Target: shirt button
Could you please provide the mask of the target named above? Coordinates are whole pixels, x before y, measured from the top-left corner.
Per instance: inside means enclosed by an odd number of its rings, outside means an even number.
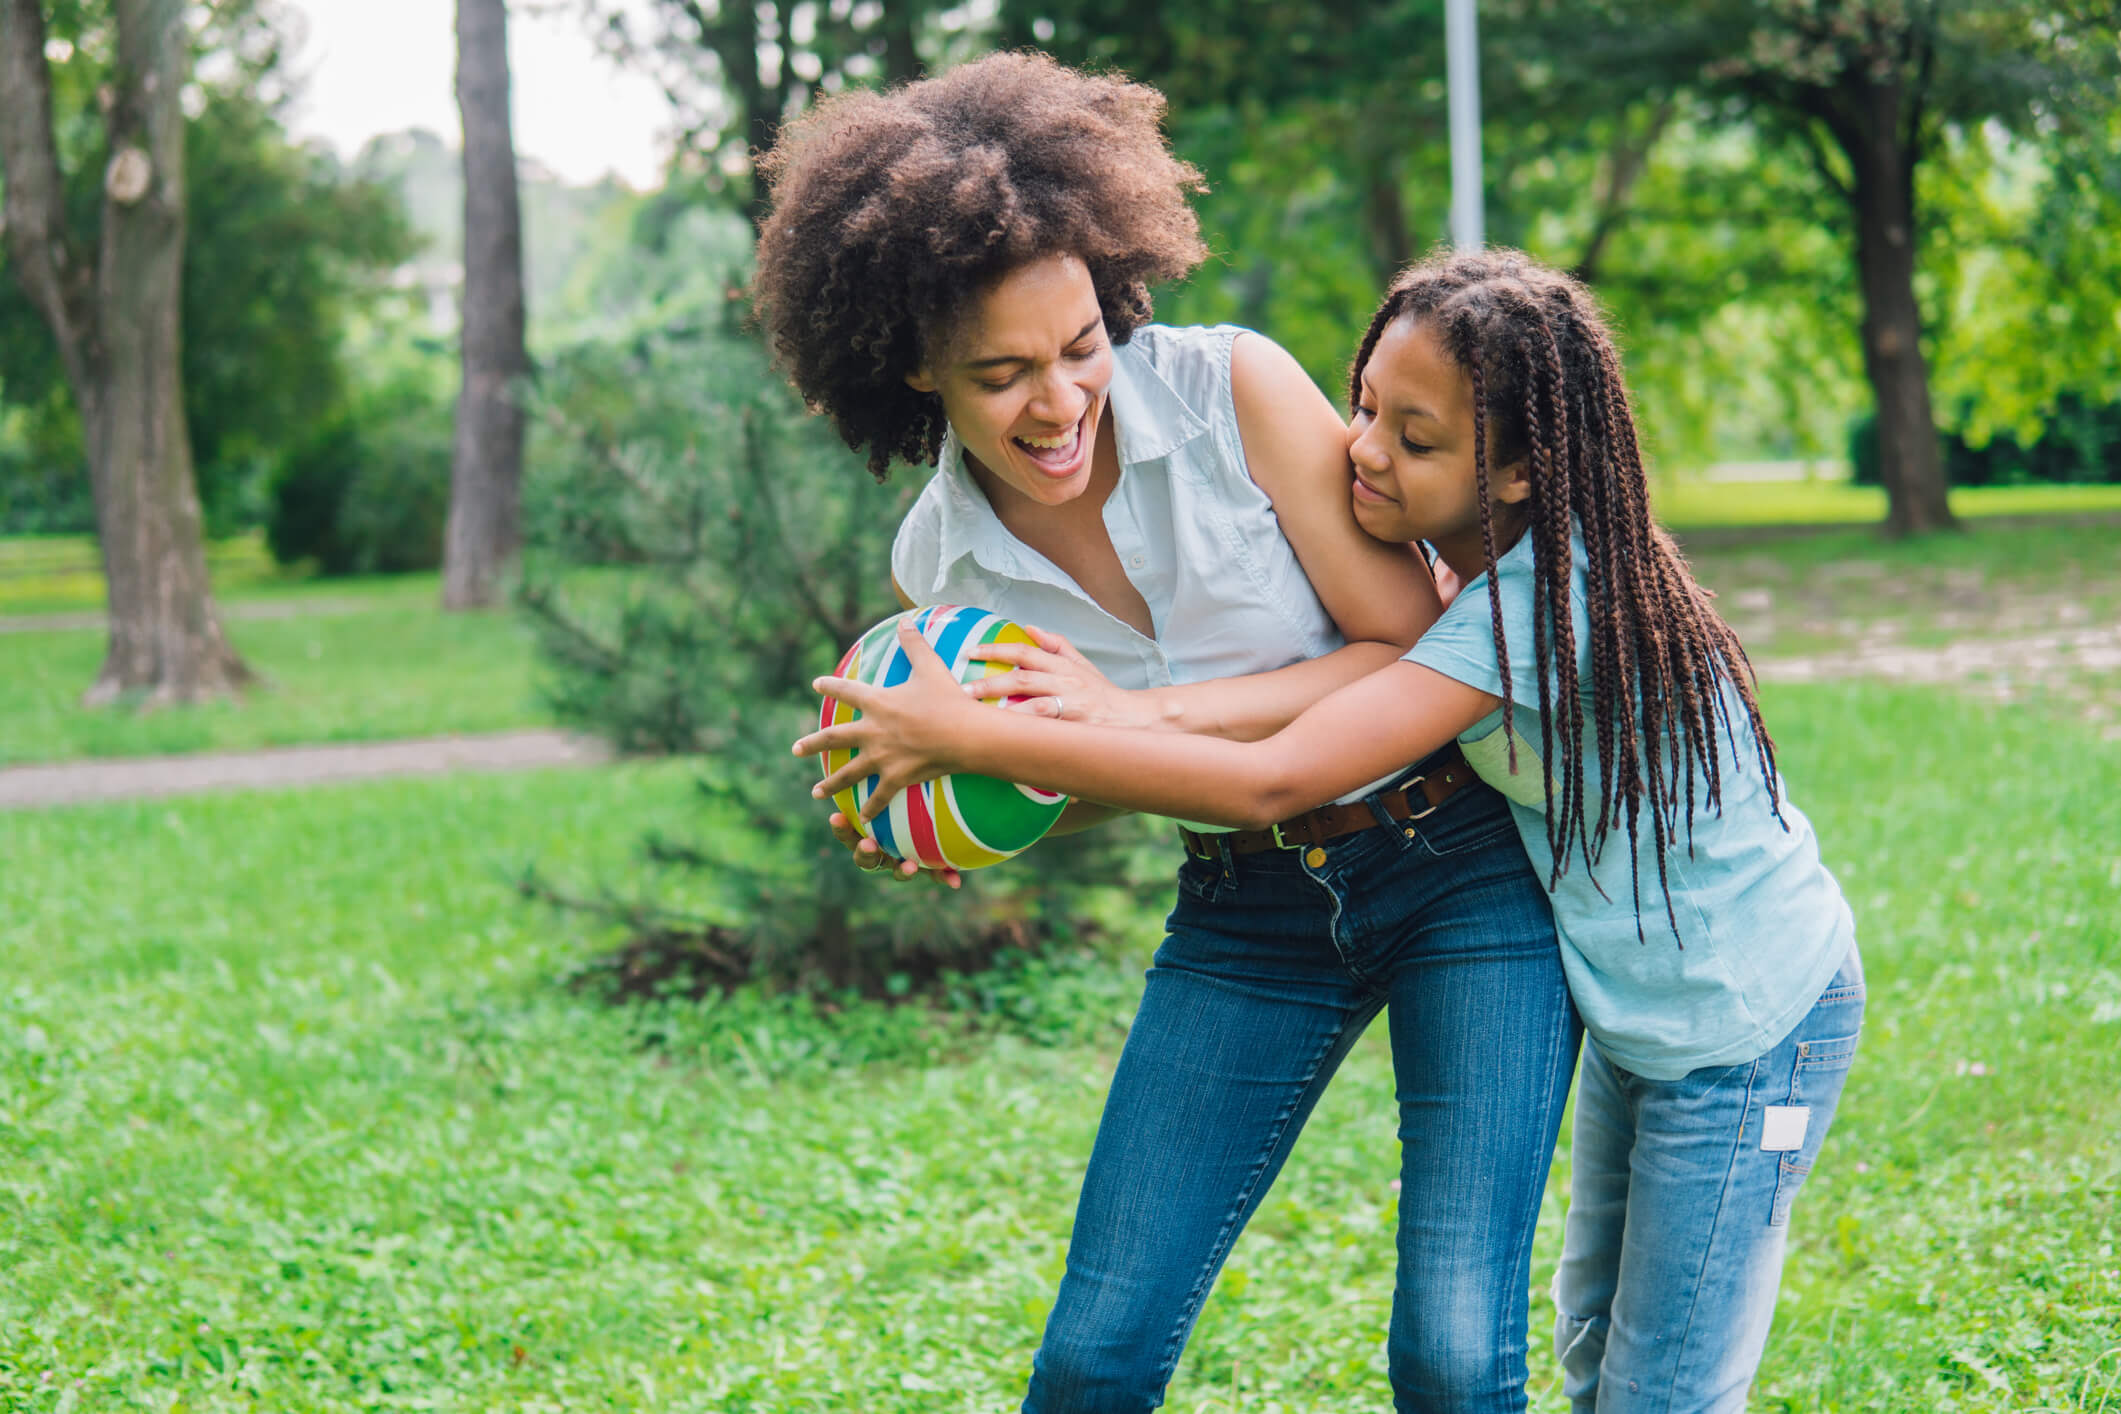
[[[1145,563],[1145,558],[1139,554],[1131,557],[1130,564],[1132,568],[1139,569],[1144,567]]]

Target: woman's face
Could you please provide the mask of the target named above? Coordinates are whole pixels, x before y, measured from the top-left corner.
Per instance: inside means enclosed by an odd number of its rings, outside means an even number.
[[[940,367],[925,367],[906,379],[917,391],[939,393],[947,417],[969,458],[991,474],[990,498],[998,486],[1040,505],[1060,505],[1082,494],[1087,485],[1114,369],[1096,291],[1085,264],[1069,254],[1035,260],[1009,273],[974,300],[958,330],[933,354]]]
[[[1455,568],[1469,551],[1476,570],[1485,562],[1480,550],[1480,508],[1475,459],[1472,381],[1426,330],[1410,319],[1400,318],[1385,327],[1362,374],[1358,406],[1349,426],[1349,455],[1356,475],[1350,493],[1357,522],[1368,534],[1386,541],[1429,540]],[[1496,505],[1498,545],[1530,490],[1521,465],[1497,469],[1490,463],[1490,490]]]

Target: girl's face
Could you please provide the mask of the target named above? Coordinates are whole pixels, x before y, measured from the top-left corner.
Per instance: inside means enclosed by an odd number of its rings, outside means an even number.
[[[1349,427],[1349,453],[1355,474],[1351,494],[1356,520],[1367,533],[1383,541],[1429,541],[1456,570],[1485,568],[1480,539],[1480,505],[1474,447],[1474,415],[1472,381],[1427,331],[1412,319],[1400,318],[1385,327],[1361,376],[1359,404]],[[1498,550],[1506,543],[1530,489],[1522,461],[1503,469],[1490,462],[1490,482]]]
[[[1072,255],[1042,257],[1011,272],[975,299],[960,328],[934,356],[940,367],[924,367],[906,379],[917,391],[939,393],[946,416],[970,459],[992,476],[982,479],[992,498],[998,488],[1043,505],[1060,505],[1081,495],[1088,485],[1114,363],[1088,267]]]

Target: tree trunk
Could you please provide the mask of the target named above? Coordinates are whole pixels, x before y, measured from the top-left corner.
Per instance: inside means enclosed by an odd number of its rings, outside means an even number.
[[[1406,221],[1405,201],[1392,149],[1373,146],[1359,156],[1362,164],[1362,219],[1373,270],[1381,286],[1389,283],[1413,257],[1413,240]]]
[[[211,597],[188,430],[183,407],[180,315],[185,214],[183,90],[189,49],[184,0],[117,0],[118,65],[107,118],[111,157],[105,174],[101,240],[92,281],[66,229],[52,131],[49,75],[43,60],[44,28],[36,0],[8,0],[0,19],[0,68],[9,98],[0,110],[0,147],[8,174],[7,231],[11,260],[26,291],[54,332],[83,423],[107,587],[110,636],[106,659],[86,698],[91,705],[132,698],[148,706],[225,696],[249,681],[252,675],[227,642]]]
[[[915,0],[884,0],[884,11],[881,22],[885,42],[883,74],[886,85],[897,85],[923,77],[925,69],[917,51],[916,32],[921,8]]]
[[[524,416],[515,388],[527,372],[519,194],[511,125],[505,0],[459,0],[457,93],[464,131],[464,287],[461,348],[461,390],[456,412],[450,509],[445,543],[444,608],[454,610],[484,607],[495,602],[503,573],[519,545]]]
[[[1914,155],[1903,131],[1901,82],[1879,83],[1860,75],[1849,80],[1855,121],[1835,123],[1834,130],[1852,164],[1854,179],[1850,194],[1854,209],[1859,277],[1865,308],[1862,335],[1866,371],[1874,393],[1881,480],[1889,499],[1887,529],[1895,535],[1954,527],[1921,344],[1921,318],[1914,287],[1915,258]]]

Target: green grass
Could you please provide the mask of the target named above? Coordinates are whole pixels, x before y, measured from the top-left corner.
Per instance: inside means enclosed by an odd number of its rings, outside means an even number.
[[[1149,938],[1136,933],[1107,958],[1029,970],[1016,983],[1035,1004],[1029,1037],[922,1012],[856,1005],[832,1017],[750,996],[705,1006],[605,1010],[554,981],[591,944],[508,898],[498,873],[526,855],[589,872],[616,868],[637,831],[691,810],[682,769],[626,767],[605,772],[463,778],[0,816],[0,1407],[12,1410],[319,1410],[966,1411],[1013,1407],[1061,1265],[1071,1204]],[[2121,1410],[2121,946],[2116,818],[2121,752],[2074,728],[1938,696],[1849,687],[1775,690],[1767,704],[1792,782],[1857,910],[1872,992],[1866,1039],[1824,1159],[1798,1206],[1784,1299],[1753,1407],[1776,1411]],[[1338,1079],[1208,1305],[1167,1405],[1182,1414],[1382,1408],[1395,1139],[1387,1052],[1373,1033]],[[1561,1211],[1548,1203],[1533,1274],[1535,1408],[1562,1408],[1541,1338]]]
[[[418,582],[370,582],[356,612],[329,612],[229,624],[231,639],[267,682],[242,700],[142,713],[119,709],[85,709],[78,701],[101,664],[106,642],[100,630],[0,634],[0,766],[18,762],[247,748],[313,742],[369,740],[511,728],[550,720],[534,696],[531,633],[513,614],[443,615],[436,606],[430,576]]]
[[[1688,478],[1659,482],[1654,489],[1654,505],[1662,521],[1680,531],[1713,527],[1877,524],[1885,519],[1886,501],[1884,490],[1834,479],[1804,481],[1720,482]],[[2077,515],[2121,512],[2121,483],[2105,485],[2041,485],[1955,488],[1949,495],[1954,514],[1967,519],[2001,515]]]
[[[97,610],[105,603],[105,589],[96,541],[88,536],[0,537],[0,617]],[[272,562],[260,535],[253,534],[207,545],[208,568],[218,596],[240,599],[285,592],[310,582],[301,573],[282,570]]]

